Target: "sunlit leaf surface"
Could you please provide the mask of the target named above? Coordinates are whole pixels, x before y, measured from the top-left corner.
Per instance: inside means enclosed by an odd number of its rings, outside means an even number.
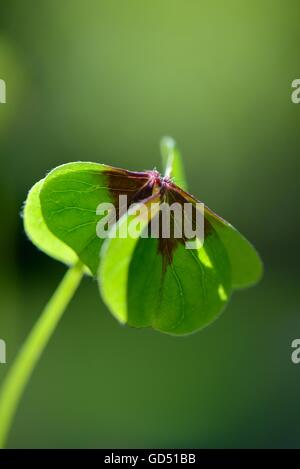
[[[174,235],[175,217],[171,219],[171,232],[168,238],[163,237],[159,228],[158,237],[144,237],[150,231],[151,223],[156,220],[160,226],[164,216],[158,209],[143,217],[137,215],[136,208],[156,202],[160,208],[162,203],[178,203],[182,208],[186,202],[191,204],[193,211],[190,215],[191,221],[195,225],[198,200],[174,182],[179,179],[186,188],[186,184],[181,157],[173,141],[165,139],[162,143],[162,152],[165,163],[165,175],[161,176],[156,170],[140,172],[129,171],[101,164],[81,162],[63,165],[55,169],[43,180],[36,184],[30,192],[25,207],[25,228],[29,237],[38,247],[51,256],[71,265],[79,258],[98,280],[101,294],[112,314],[121,322],[136,327],[151,327],[157,330],[177,335],[191,333],[211,323],[222,311],[234,289],[248,286],[258,281],[262,273],[262,265],[259,257],[252,245],[231,225],[204,205],[204,242],[196,244],[193,249],[186,249],[186,239],[184,234],[179,237]],[[125,229],[126,236],[121,237],[98,238],[97,225],[103,215],[97,211],[100,203],[111,203],[116,209],[117,219],[112,229]],[[127,196],[126,206],[118,213],[120,195]],[[135,222],[137,230],[134,236],[127,230],[131,222]],[[182,224],[186,221],[183,214]]]

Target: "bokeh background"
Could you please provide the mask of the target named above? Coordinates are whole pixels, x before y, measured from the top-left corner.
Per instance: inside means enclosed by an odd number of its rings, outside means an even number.
[[[242,231],[257,247],[265,263],[265,275],[259,286],[235,294],[223,315],[211,326],[201,332],[185,338],[175,338],[149,330],[136,330],[119,326],[99,298],[95,281],[85,279],[64,316],[36,370],[21,402],[9,440],[10,447],[300,447],[300,367],[291,363],[291,341],[300,336],[299,271],[299,234],[300,106],[291,103],[291,81],[300,77],[299,40],[300,7],[298,0],[218,0],[213,2],[194,0],[11,0],[0,4],[0,77],[7,83],[7,105],[0,104],[1,210],[0,250],[1,256],[0,337],[6,340],[8,365],[0,365],[0,381],[4,377],[17,351],[66,269],[35,249],[25,237],[20,211],[29,188],[57,164],[78,160],[96,161],[135,170],[151,169],[160,164],[158,141],[166,133],[176,138],[184,156],[191,191]]]

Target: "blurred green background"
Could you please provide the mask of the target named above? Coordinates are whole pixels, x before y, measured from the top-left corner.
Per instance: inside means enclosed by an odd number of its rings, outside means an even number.
[[[7,83],[7,104],[0,104],[1,206],[0,250],[1,256],[0,337],[7,342],[7,365],[0,365],[0,381],[4,377],[17,351],[66,269],[36,250],[25,237],[20,214],[22,204],[30,187],[56,165],[75,160],[96,161],[135,170],[151,169],[160,164],[158,142],[162,135],[169,134],[176,138],[184,156],[191,192],[239,228],[257,246],[265,265],[265,276],[257,287],[235,294],[225,312],[213,325],[201,332],[185,338],[175,338],[149,330],[136,330],[119,326],[99,298],[95,281],[85,279],[63,318],[36,370],[21,402],[9,440],[11,447],[300,447],[300,367],[291,363],[291,340],[300,337],[299,270],[299,234],[300,106],[291,103],[291,81],[300,77],[299,41],[300,4],[295,0],[215,1],[187,0],[11,0],[0,4],[0,77]]]

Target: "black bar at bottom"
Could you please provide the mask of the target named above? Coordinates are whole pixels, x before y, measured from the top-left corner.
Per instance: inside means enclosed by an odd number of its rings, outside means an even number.
[[[224,466],[238,466],[243,467],[244,464],[253,463],[282,463],[285,467],[290,457],[294,459],[295,455],[290,453],[300,450],[284,449],[202,449],[182,449],[178,450],[174,449],[83,449],[9,449],[0,451],[0,467],[7,463],[16,462],[24,463],[25,462],[42,464],[45,460],[48,463],[61,463],[65,461],[69,464],[73,462],[77,464],[88,465],[92,467],[105,466],[109,468],[111,466],[144,468],[144,466],[166,466],[175,465],[183,467],[208,467],[216,464],[220,467]]]

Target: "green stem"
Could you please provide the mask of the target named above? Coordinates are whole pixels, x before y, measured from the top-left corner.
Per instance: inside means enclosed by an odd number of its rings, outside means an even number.
[[[174,139],[166,136],[161,139],[160,146],[163,163],[163,166],[165,171],[164,175],[168,177],[172,177],[175,183],[183,189],[187,191],[187,184],[182,158],[178,148]]]
[[[76,265],[70,268],[64,277],[33,328],[27,339],[23,345],[4,382],[0,396],[0,448],[4,447],[6,442],[7,436],[19,402],[35,366],[39,359],[63,313],[75,292],[79,284],[83,274],[83,268],[81,263],[77,263]]]

